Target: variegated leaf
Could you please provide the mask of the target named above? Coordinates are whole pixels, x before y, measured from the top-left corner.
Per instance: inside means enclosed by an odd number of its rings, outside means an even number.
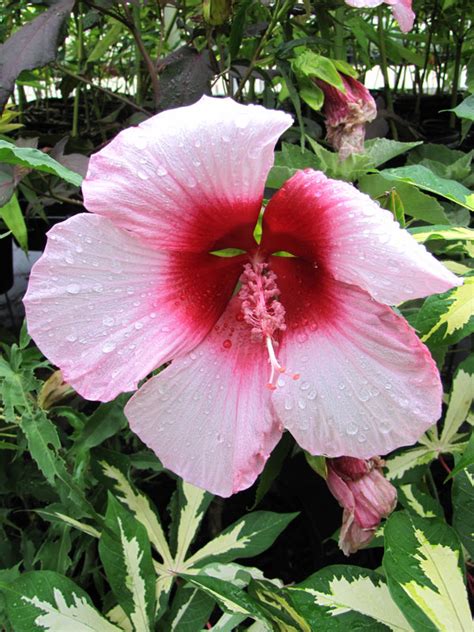
[[[185,482],[180,480],[178,487],[178,504],[173,523],[172,534],[172,538],[175,543],[176,552],[174,565],[173,569],[179,572],[185,559],[191,544],[196,535],[198,529],[206,511],[212,499],[212,495],[203,490]]]
[[[13,629],[17,632],[122,632],[121,628],[111,623],[96,610],[87,594],[72,581],[57,573],[50,571],[35,571],[26,573],[8,585],[2,586],[6,599],[8,616]]]
[[[436,519],[423,519],[403,512],[399,512],[390,516],[385,529],[385,550],[383,564],[392,596],[415,630],[423,630],[437,632],[472,632],[472,622],[463,575],[461,546],[453,529],[444,522]]]
[[[215,600],[195,586],[187,584],[179,587],[175,595],[170,611],[165,617],[161,624],[162,629],[166,629],[167,632],[200,632],[205,626],[215,606]]]
[[[101,461],[100,464],[103,474],[114,481],[114,491],[119,500],[134,514],[136,518],[146,529],[150,542],[161,556],[166,567],[173,568],[173,559],[162,527],[156,512],[152,508],[149,499],[144,495],[135,489],[119,468],[105,461]]]
[[[399,454],[385,459],[385,464],[387,471],[386,475],[389,480],[395,481],[402,480],[416,468],[421,466],[425,466],[438,456],[436,452],[430,447],[423,445],[412,449],[404,450]]]
[[[328,566],[319,571],[297,586],[286,589],[291,593],[293,602],[299,613],[303,615],[310,624],[312,630],[330,630],[336,632],[357,629],[366,629],[371,632],[381,631],[407,632],[413,630],[402,613],[394,602],[383,577],[371,571],[353,566]]]
[[[454,344],[474,331],[474,273],[470,273],[463,278],[464,284],[454,288],[442,294],[430,297],[426,300],[418,313],[415,325],[421,336],[421,340],[432,345],[441,345]]]
[[[281,632],[311,632],[312,630],[307,620],[298,612],[293,603],[291,593],[277,587],[273,584],[267,581],[257,580],[253,580],[250,585],[249,590],[250,595],[253,596],[272,623],[275,629]]]
[[[453,481],[452,493],[453,513],[453,525],[460,538],[462,543],[468,552],[471,559],[474,560],[474,465],[471,465],[456,475]]]
[[[249,514],[226,529],[218,536],[186,560],[186,567],[190,568],[197,565],[201,565],[203,561],[231,561],[235,559],[255,556],[270,547],[278,536],[295,517],[297,513],[287,514],[281,514],[270,512],[257,511]]]
[[[119,628],[125,632],[134,632],[132,624],[123,609],[120,605],[117,605],[109,611],[106,615],[109,620],[113,623],[118,625]]]
[[[408,483],[398,486],[398,499],[407,510],[414,514],[425,518],[444,517],[442,509],[438,502],[430,495],[420,489],[417,485]]]
[[[448,444],[455,436],[462,424],[466,419],[474,397],[474,354],[471,354],[467,359],[460,364],[454,377],[452,390],[441,436],[441,444]]]
[[[156,575],[154,571],[149,540],[144,526],[130,513],[109,493],[105,525],[99,544],[99,553],[107,575],[108,580],[117,599],[137,632],[149,632],[153,627],[155,612],[155,593]]]
[[[246,592],[230,583],[213,577],[197,575],[180,575],[191,584],[195,585],[216,601],[224,612],[232,614],[238,614],[268,623],[267,617],[256,602]]]

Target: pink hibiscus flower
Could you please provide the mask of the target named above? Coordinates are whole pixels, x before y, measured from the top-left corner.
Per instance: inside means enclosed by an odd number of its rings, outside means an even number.
[[[409,32],[412,28],[416,16],[412,9],[412,0],[345,0],[346,4],[355,8],[371,8],[376,7],[384,3],[392,7],[392,12],[400,27],[400,30],[404,33]]]
[[[272,199],[264,214],[262,243],[257,244],[253,236],[277,137],[293,123],[289,115],[255,106],[242,106],[228,99],[203,98],[192,106],[167,111],[121,133],[92,159],[82,188],[89,213],[79,214],[51,229],[45,253],[34,266],[25,300],[29,332],[45,355],[63,371],[64,379],[86,398],[105,401],[132,389],[152,370],[172,360],[172,364],[146,382],[125,406],[131,428],[159,457],[164,465],[194,484],[224,497],[251,486],[286,427],[309,453],[366,458],[413,442],[439,417],[442,393],[439,375],[430,354],[411,328],[388,305],[449,289],[460,282],[395,222],[390,214],[349,184],[328,179],[318,171],[297,172]],[[244,254],[225,258],[211,253],[226,248],[239,248]],[[280,250],[290,252],[294,257],[275,256]]]

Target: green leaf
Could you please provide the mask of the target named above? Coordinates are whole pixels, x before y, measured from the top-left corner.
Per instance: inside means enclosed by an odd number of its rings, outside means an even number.
[[[454,108],[446,111],[451,111],[455,113],[459,118],[468,119],[466,120],[474,121],[474,95],[471,94],[458,105]]]
[[[238,8],[234,15],[231,25],[231,28],[229,38],[229,55],[233,61],[237,56],[241,45],[244,32],[245,23],[248,16],[248,11],[253,1],[254,0],[243,0],[238,6]]]
[[[433,240],[456,241],[474,241],[474,230],[463,226],[433,225],[435,226],[429,226],[417,227],[409,229],[409,231],[418,243],[426,243]]]
[[[454,530],[444,522],[436,519],[423,519],[399,511],[391,516],[385,526],[385,550],[383,564],[391,594],[395,601],[415,630],[472,630],[472,622],[462,570],[462,551]]]
[[[36,462],[39,468],[49,483],[54,484],[55,477],[60,475],[58,468],[58,451],[61,447],[60,440],[56,429],[54,425],[39,408],[31,414],[23,414],[21,422],[21,428],[27,439],[28,443],[28,447],[32,457]]]
[[[172,568],[173,564],[173,559],[160,522],[157,514],[152,508],[149,499],[133,487],[121,470],[117,467],[105,461],[101,461],[100,465],[105,476],[114,481],[114,491],[119,500],[130,510],[135,517],[146,529],[150,542],[161,556],[167,568]]]
[[[455,477],[461,472],[470,466],[474,464],[474,434],[471,433],[469,440],[464,446],[464,449],[461,456],[456,462],[455,466],[448,477],[448,479]],[[456,444],[456,447],[459,447],[459,444]]]
[[[26,573],[11,583],[1,586],[6,597],[8,617],[15,632],[43,632],[47,631],[56,632],[70,630],[77,632],[121,632],[121,629],[111,623],[96,610],[89,596],[78,586],[73,582],[60,574],[50,571],[37,571]]]
[[[315,53],[305,48],[304,51],[295,58],[292,62],[292,66],[293,70],[298,77],[313,78],[317,78],[324,81],[345,93],[345,88],[341,77],[332,60]]]
[[[82,177],[78,174],[70,170],[63,166],[47,154],[39,150],[32,148],[19,147],[9,142],[0,139],[0,162],[17,165],[19,165],[51,174],[55,175],[75,186],[80,187],[82,182]]]
[[[457,532],[462,543],[468,552],[472,561],[474,558],[474,465],[470,465],[456,476],[453,481],[452,492],[453,516],[453,526]]]
[[[246,592],[226,581],[204,575],[184,575],[180,575],[191,584],[196,586],[202,590],[217,602],[224,612],[240,614],[250,617],[256,620],[266,621],[266,617],[256,602]]]
[[[156,576],[154,571],[149,540],[144,526],[109,493],[107,509],[105,520],[105,528],[101,535],[99,543],[99,553],[106,572],[108,581],[119,603],[128,616],[137,632],[149,632],[153,627],[155,608],[155,588]]]
[[[231,561],[235,559],[255,556],[270,547],[278,536],[298,514],[294,513],[288,514],[280,514],[271,512],[257,511],[247,515],[226,529],[218,536],[199,550],[186,561],[186,568],[200,564],[204,561]]]
[[[474,354],[472,354],[459,365],[453,380],[453,384],[441,436],[441,442],[444,444],[450,443],[454,438],[459,429],[466,419],[474,397]]]
[[[98,61],[102,61],[104,56],[109,50],[112,47],[118,42],[121,37],[124,30],[124,26],[123,23],[114,20],[103,37],[101,37],[91,52],[87,59],[87,63],[90,63]]]
[[[383,577],[375,572],[349,565],[329,566],[317,572],[298,585],[287,589],[298,612],[304,616],[311,626],[310,630],[330,630],[336,632],[365,629],[371,632],[391,630],[399,632],[412,630],[402,613],[394,602]]]
[[[377,167],[387,162],[397,156],[407,152],[416,147],[422,144],[422,141],[406,142],[401,142],[384,138],[375,138],[365,142],[365,155],[369,157],[373,167]]]
[[[28,252],[28,238],[26,224],[16,195],[14,194],[6,204],[0,208],[0,218],[11,232],[21,247],[26,252]]]
[[[280,472],[285,459],[293,444],[292,442],[290,433],[285,433],[275,449],[272,452],[266,464],[262,473],[259,478],[258,484],[255,495],[255,500],[250,510],[254,510],[269,490],[273,482]]]
[[[185,482],[180,479],[178,487],[178,505],[177,514],[173,523],[173,538],[176,542],[176,551],[175,560],[173,568],[179,572],[188,552],[190,546],[196,535],[197,531],[213,497],[212,495],[203,490]]]
[[[433,224],[448,223],[448,219],[441,205],[435,198],[419,191],[416,186],[399,181],[396,182],[386,178],[380,174],[364,175],[359,178],[358,187],[361,191],[368,194],[374,199],[380,199],[387,195],[394,188],[397,192],[403,205],[405,214],[410,216]]]
[[[417,468],[425,466],[438,456],[436,451],[429,447],[423,445],[412,449],[404,450],[399,454],[385,459],[386,475],[390,481],[404,480],[408,474]]]
[[[422,341],[434,346],[441,345],[454,344],[474,331],[474,273],[471,273],[463,278],[464,283],[442,294],[432,296],[426,299],[416,318],[415,326],[421,337]]]
[[[398,498],[402,505],[410,512],[421,517],[426,518],[444,517],[442,509],[438,502],[429,494],[421,490],[419,486],[415,484],[407,483],[408,484],[403,484],[398,487]]]
[[[87,451],[99,445],[109,438],[113,436],[127,425],[127,420],[123,412],[124,405],[128,398],[122,395],[118,397],[113,401],[101,404],[88,419],[76,440],[73,449],[74,452]]]
[[[179,587],[173,600],[172,606],[163,623],[167,632],[201,632],[209,618],[215,606],[215,600],[195,586],[187,584]]]
[[[440,177],[423,165],[411,165],[409,166],[383,170],[381,174],[385,177],[392,180],[406,182],[417,186],[422,189],[441,196],[470,210],[474,210],[474,194],[464,186],[458,182]]]
[[[267,581],[257,580],[252,580],[249,587],[249,593],[258,603],[261,608],[272,622],[274,628],[281,632],[312,632],[312,629],[304,617],[296,610],[292,601],[292,593],[279,588],[273,584]]]
[[[324,101],[324,94],[322,90],[318,86],[313,83],[309,81],[304,81],[301,85],[299,91],[300,96],[306,104],[314,110],[319,111],[323,105]]]

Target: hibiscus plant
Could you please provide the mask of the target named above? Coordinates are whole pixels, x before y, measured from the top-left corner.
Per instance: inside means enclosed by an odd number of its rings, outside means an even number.
[[[28,265],[28,288],[4,296],[7,321],[0,326],[0,433],[2,500],[0,519],[0,626],[8,632],[145,632],[377,630],[465,632],[473,628],[468,598],[473,592],[474,443],[471,434],[474,363],[468,340],[474,328],[473,231],[468,220],[474,204],[470,124],[473,119],[472,8],[469,3],[396,0],[293,1],[225,0],[158,2],[143,0],[21,0],[0,8],[0,109],[5,107],[0,142],[0,246],[13,238],[27,254],[35,213],[48,223],[47,245]],[[74,212],[62,223],[47,217],[51,201],[72,205]],[[454,89],[436,96],[436,120],[428,118],[427,93],[434,84],[444,92],[449,77]],[[411,75],[414,95],[404,111]]]

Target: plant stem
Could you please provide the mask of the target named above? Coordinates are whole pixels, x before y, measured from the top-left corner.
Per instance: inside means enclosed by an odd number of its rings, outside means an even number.
[[[82,4],[78,3],[78,10],[76,22],[77,26],[77,71],[80,75],[83,56],[83,32],[82,9]],[[78,136],[79,124],[80,99],[81,85],[78,85],[75,90],[73,112],[73,118],[71,134],[72,138]]]
[[[344,27],[343,25],[345,13],[345,7],[341,7],[335,10],[335,32],[334,45],[333,49],[335,58],[341,60],[346,61],[346,50],[344,42]]]
[[[384,80],[384,86],[388,112],[391,116],[389,119],[389,123],[393,139],[398,141],[398,134],[394,119],[393,118],[394,113],[392,93],[390,87],[388,72],[388,66],[385,42],[385,34],[383,26],[383,11],[380,5],[377,10],[378,14],[378,43],[380,55],[380,66]]]
[[[113,97],[122,102],[137,110],[142,112],[150,117],[150,112],[126,97],[93,83],[92,81],[67,69],[66,67],[56,63],[56,67],[61,71],[75,79],[89,85],[93,88],[108,95]]]

